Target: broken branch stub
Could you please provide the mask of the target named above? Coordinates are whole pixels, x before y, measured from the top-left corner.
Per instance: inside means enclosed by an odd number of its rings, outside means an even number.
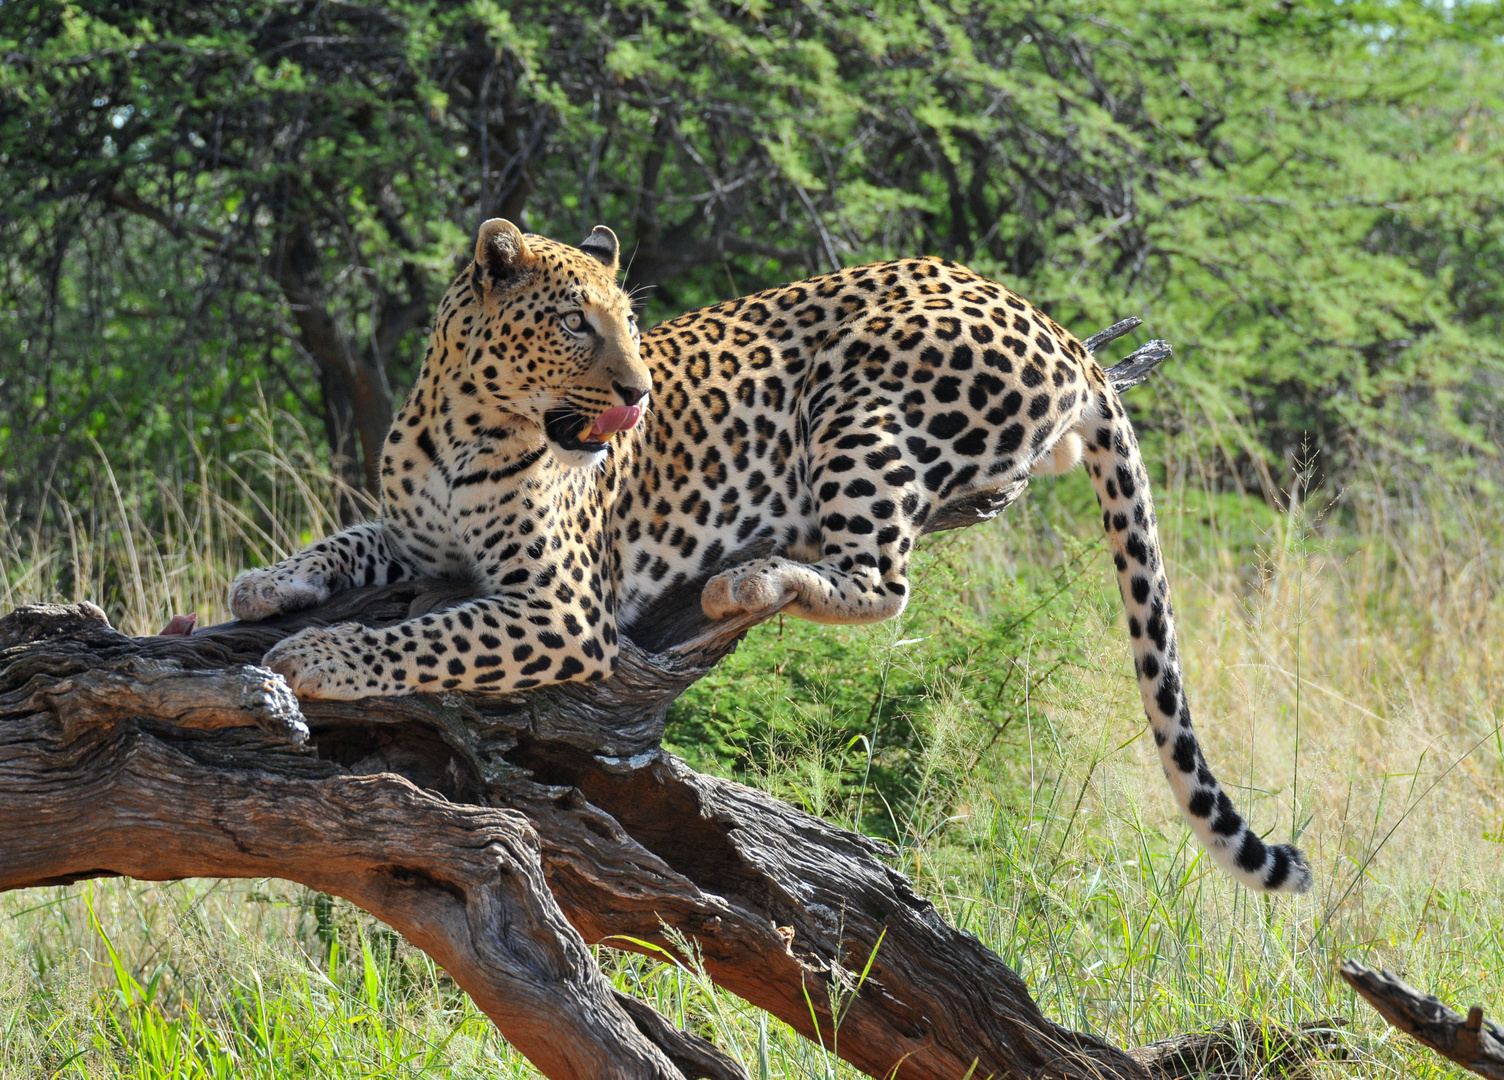
[[[455,603],[467,594],[452,583],[424,582],[349,591],[316,609],[253,624],[231,623],[191,633],[132,639],[112,629],[94,605],[31,605],[0,619],[0,891],[118,874],[157,881],[191,876],[282,877],[349,900],[389,924],[442,965],[521,1051],[552,1079],[745,1077],[732,1058],[609,987],[586,947],[598,942],[663,958],[688,943],[709,977],[876,1077],[954,1080],[963,1076],[1145,1079],[1151,1074],[1119,1049],[1043,1017],[1018,976],[971,935],[953,928],[884,861],[877,845],[742,785],[698,773],[659,748],[667,705],[736,646],[753,621],[706,621],[693,588],[667,599],[634,640],[623,639],[619,672],[604,683],[563,685],[519,695],[438,695],[300,704],[257,662],[273,643],[303,627],[355,620],[376,628]],[[958,527],[993,515],[1022,492],[1023,484],[943,509],[934,528]]]

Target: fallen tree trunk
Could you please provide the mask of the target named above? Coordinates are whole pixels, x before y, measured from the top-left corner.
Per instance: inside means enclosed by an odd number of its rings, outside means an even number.
[[[31,606],[0,619],[0,891],[119,874],[153,881],[195,876],[282,877],[353,901],[433,956],[521,1051],[552,1079],[744,1077],[732,1059],[607,985],[586,947],[597,942],[661,957],[688,942],[711,978],[877,1078],[1147,1078],[1151,1073],[1120,1049],[1047,1020],[1012,970],[972,936],[949,926],[869,842],[742,785],[697,773],[659,748],[668,703],[734,648],[751,623],[704,621],[695,590],[667,600],[635,642],[623,640],[619,672],[605,683],[564,685],[514,696],[457,694],[299,704],[278,677],[255,664],[271,644],[302,627],[354,620],[379,628],[463,598],[454,585],[430,582],[349,591],[317,609],[256,624],[231,623],[185,635],[132,639],[116,632],[93,605]],[[996,515],[1024,490],[1021,484],[944,508],[931,528],[957,527]]]

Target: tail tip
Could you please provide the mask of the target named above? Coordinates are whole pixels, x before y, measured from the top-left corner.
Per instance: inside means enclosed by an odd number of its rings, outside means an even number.
[[[1314,883],[1314,875],[1305,854],[1299,849],[1291,845],[1271,845],[1268,850],[1268,857],[1260,885],[1261,891],[1300,894],[1308,892]]]

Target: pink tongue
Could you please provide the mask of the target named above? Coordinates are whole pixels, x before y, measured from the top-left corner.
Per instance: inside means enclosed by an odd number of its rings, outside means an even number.
[[[640,419],[642,407],[634,405],[624,405],[610,408],[597,418],[591,432],[592,436],[605,436],[634,427]]]
[[[196,613],[173,615],[165,627],[160,631],[158,636],[192,635],[196,620]]]

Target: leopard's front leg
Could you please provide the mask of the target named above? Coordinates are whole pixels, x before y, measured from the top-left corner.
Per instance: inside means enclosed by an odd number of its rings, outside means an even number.
[[[718,620],[742,614],[769,615],[782,612],[816,622],[832,624],[866,624],[885,620],[899,614],[907,603],[908,589],[904,565],[897,567],[884,576],[868,565],[851,565],[847,558],[827,559],[812,565],[781,557],[772,557],[737,565],[710,578],[702,592],[702,607],[708,617]]]
[[[232,582],[229,599],[231,610],[237,618],[254,621],[319,605],[335,593],[359,586],[395,583],[409,578],[409,568],[398,558],[380,521],[357,525],[320,540],[273,566],[243,571]]]
[[[905,608],[909,594],[907,575],[908,560],[917,531],[908,519],[897,517],[890,502],[885,508],[879,504],[879,527],[874,527],[869,517],[859,514],[827,513],[822,519],[822,560],[809,564],[782,557],[765,558],[734,566],[710,578],[701,594],[702,609],[708,617],[719,620],[741,614],[770,615],[780,611],[812,621],[831,624],[866,624],[893,618]]]
[[[477,599],[438,613],[421,616],[386,629],[371,629],[352,623],[325,628],[310,628],[283,640],[267,653],[264,663],[283,676],[300,697],[345,699],[449,690],[518,691],[562,681],[593,681],[614,672],[618,653],[615,620],[598,606],[544,604],[535,596],[510,595]]]

